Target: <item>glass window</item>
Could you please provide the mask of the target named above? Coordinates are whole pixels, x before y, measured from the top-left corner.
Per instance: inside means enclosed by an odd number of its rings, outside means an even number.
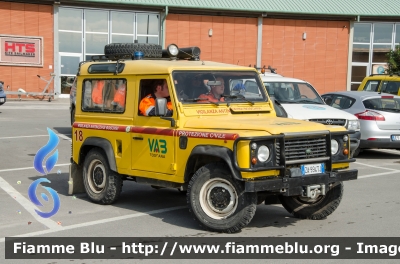
[[[62,76],[60,77],[61,83],[61,93],[64,94],[70,94],[71,88],[74,82],[75,78],[75,76]]]
[[[66,75],[74,75],[77,73],[80,60],[80,57],[66,56],[61,56],[61,74]]]
[[[391,81],[384,82],[384,85],[382,85],[382,92],[387,93],[394,94],[392,95],[397,95],[400,88],[400,82],[392,81]]]
[[[139,36],[137,37],[138,43],[146,43],[155,44],[159,44],[158,41],[158,37],[151,37],[143,36]]]
[[[370,45],[360,44],[353,44],[353,50],[352,61],[355,62],[369,62],[369,53]]]
[[[347,109],[351,107],[354,104],[355,100],[355,99],[345,96],[339,95],[337,95],[333,97],[331,106],[335,108],[342,109]]]
[[[400,45],[400,24],[397,24],[396,27],[395,43],[395,45]]]
[[[103,32],[107,33],[108,31],[108,12],[106,11],[87,11],[85,12],[86,18],[86,25],[85,30],[91,32]]]
[[[374,109],[382,111],[393,112],[399,112],[400,108],[400,99],[394,98],[373,98],[375,99],[370,99],[363,101],[364,106],[368,109]]]
[[[362,82],[362,81],[365,77],[367,74],[367,66],[352,66],[352,74],[351,81],[354,82]]]
[[[60,8],[59,11],[59,30],[61,30],[82,31],[82,11],[77,9],[64,8]]]
[[[391,45],[373,45],[373,49],[372,62],[375,63],[385,63],[387,60],[386,55],[391,49]]]
[[[125,109],[126,93],[127,83],[125,79],[92,79],[90,80],[85,80],[83,84],[83,92],[82,109],[83,111],[100,112],[119,113],[123,113]]]
[[[86,53],[103,54],[104,54],[104,47],[107,43],[108,45],[108,35],[106,34],[97,34],[87,33],[86,36],[86,43],[85,41],[86,49]]]
[[[158,35],[159,29],[159,16],[154,14],[138,14],[137,17],[137,34],[146,35]]]
[[[82,33],[68,32],[59,32],[59,51],[62,52],[77,53],[81,53],[82,51]]]
[[[133,35],[117,35],[114,34],[113,33],[112,38],[111,42],[114,43],[132,43],[134,42]]]
[[[355,23],[354,28],[354,34],[353,41],[356,42],[366,43],[370,43],[371,25],[372,24],[365,24]]]
[[[367,83],[366,83],[364,88],[362,89],[365,91],[376,92],[378,91],[379,83],[380,85],[380,80],[369,80],[371,81],[367,81]]]
[[[360,84],[361,83],[351,83],[351,91],[357,91]]]
[[[112,33],[133,34],[134,32],[133,25],[134,27],[134,15],[133,13],[121,12],[112,12]]]
[[[374,43],[392,43],[392,36],[393,28],[393,24],[387,24],[381,23],[377,24],[378,23],[374,24]]]

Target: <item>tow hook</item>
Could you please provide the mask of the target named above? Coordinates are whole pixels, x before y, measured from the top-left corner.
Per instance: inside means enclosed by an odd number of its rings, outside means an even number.
[[[303,189],[303,195],[301,196],[313,199],[317,198],[320,195],[325,195],[326,193],[326,189],[325,184],[321,184],[323,185],[314,185],[304,186]]]

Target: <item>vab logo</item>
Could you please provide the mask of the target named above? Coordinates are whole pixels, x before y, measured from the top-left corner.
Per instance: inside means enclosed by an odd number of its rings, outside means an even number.
[[[51,129],[47,128],[49,135],[49,140],[46,145],[39,149],[34,159],[34,167],[38,172],[42,174],[46,174],[50,172],[54,167],[58,159],[58,150],[55,150],[53,154],[48,157],[45,164],[46,172],[43,168],[43,162],[46,156],[52,152],[57,146],[59,142],[59,138]],[[58,212],[60,206],[60,202],[59,197],[56,191],[52,188],[43,186],[50,194],[54,202],[53,209],[49,212],[42,212],[35,209],[36,213],[40,216],[44,218],[48,218],[52,216]],[[43,206],[36,196],[36,189],[38,185],[42,182],[51,182],[46,178],[41,178],[34,181],[30,186],[28,190],[28,195],[32,203],[38,206]],[[49,200],[46,194],[41,193],[41,197],[47,202]]]
[[[167,153],[167,144],[165,140],[161,139],[148,139],[148,141],[150,152],[150,156],[152,157],[156,157],[165,158],[165,154]]]

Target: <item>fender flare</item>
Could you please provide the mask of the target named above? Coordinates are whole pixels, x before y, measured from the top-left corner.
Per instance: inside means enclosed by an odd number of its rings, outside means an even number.
[[[105,153],[111,170],[116,171],[117,171],[115,158],[113,149],[111,144],[107,139],[96,137],[89,137],[84,140],[84,141],[81,147],[81,148],[85,146],[93,146],[101,148]],[[81,152],[80,155],[82,154]]]
[[[192,157],[196,155],[204,155],[218,157],[222,159],[226,163],[232,174],[235,179],[243,181],[240,171],[239,171],[233,166],[234,162],[234,160],[233,151],[230,149],[225,147],[210,145],[199,145],[199,146],[194,147],[188,159],[188,162],[186,163],[185,174],[184,176],[185,182],[189,180],[189,170],[190,162],[189,162],[191,158]]]

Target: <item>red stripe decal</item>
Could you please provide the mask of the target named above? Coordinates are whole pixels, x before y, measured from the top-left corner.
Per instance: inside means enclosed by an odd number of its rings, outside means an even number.
[[[180,130],[178,131],[177,132],[177,136],[184,136],[194,138],[201,138],[218,139],[231,140],[235,140],[239,136],[238,134],[226,133],[211,132],[195,131],[190,131]]]
[[[132,126],[134,127],[131,127],[130,131],[134,133],[149,134],[155,134],[160,135],[173,136],[174,132],[174,130],[170,129],[163,129],[148,127],[138,127]]]
[[[178,130],[168,129],[164,129],[149,127],[124,126],[119,126],[103,124],[99,124],[81,123],[75,122],[73,125],[74,128],[101,130],[120,132],[127,132],[145,134],[150,134],[170,136],[176,135],[177,137],[184,136],[191,138],[202,138],[215,139],[230,140],[234,140],[240,136],[235,133],[226,133],[212,132],[196,131]]]
[[[103,130],[120,132],[126,132],[126,130],[127,126],[119,126],[103,124],[97,124],[83,123],[79,123],[75,122],[73,125],[74,128],[82,128],[86,129]]]

